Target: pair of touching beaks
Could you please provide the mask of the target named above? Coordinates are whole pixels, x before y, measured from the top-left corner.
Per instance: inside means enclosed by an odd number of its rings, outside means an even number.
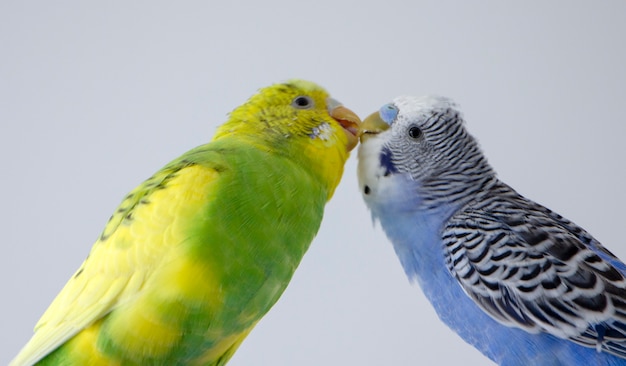
[[[332,117],[339,122],[346,132],[350,143],[350,149],[355,147],[360,137],[361,143],[371,136],[387,130],[390,126],[392,121],[396,118],[398,111],[396,107],[392,104],[386,104],[380,110],[373,113],[366,118],[362,122],[356,114],[336,100],[328,97],[327,102],[329,112]]]

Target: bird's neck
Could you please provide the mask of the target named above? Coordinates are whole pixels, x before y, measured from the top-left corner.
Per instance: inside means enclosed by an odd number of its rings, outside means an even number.
[[[403,209],[393,212],[381,212],[377,216],[388,237],[393,244],[395,251],[408,277],[421,283],[424,276],[429,276],[441,268],[445,268],[441,251],[441,229],[444,223],[456,208],[442,205],[435,208],[423,209]]]
[[[384,207],[394,207],[393,212],[388,211],[379,207],[378,217],[402,263],[403,267],[409,278],[419,281],[424,291],[428,293],[428,288],[451,279],[444,261],[441,237],[444,225],[454,214],[473,201],[481,200],[484,195],[489,193],[499,182],[492,170],[487,166],[480,174],[470,175],[441,175],[441,179],[428,181],[423,184],[406,179],[406,189],[417,194],[412,196],[395,191],[400,196],[414,198],[403,200],[395,199],[399,204]],[[408,231],[412,235],[405,235]]]
[[[498,182],[495,172],[486,161],[480,161],[474,164],[460,167],[458,170],[442,172],[433,175],[435,178],[425,179],[417,185],[418,194],[420,198],[420,205],[416,210],[427,212],[457,210],[491,190]]]

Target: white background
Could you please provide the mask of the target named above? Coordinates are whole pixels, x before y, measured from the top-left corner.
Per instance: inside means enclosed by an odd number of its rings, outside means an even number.
[[[87,2],[81,1],[0,1],[0,227],[2,231],[0,265],[0,364],[6,364],[30,336],[35,322],[82,261],[113,210],[128,191],[173,158],[209,139],[226,114],[263,86],[295,77],[314,80],[363,118],[399,94],[440,94],[454,98],[464,110],[469,129],[478,139],[502,179],[527,196],[551,208],[582,225],[619,256],[626,258],[625,224],[626,132],[626,1],[383,1],[208,1],[204,2],[126,1]],[[379,227],[373,227],[356,184],[356,159],[353,153],[342,182],[327,209],[322,228],[282,298],[245,341],[229,365],[413,365],[448,364],[485,365],[489,361],[441,325],[418,288],[408,283],[391,247]]]

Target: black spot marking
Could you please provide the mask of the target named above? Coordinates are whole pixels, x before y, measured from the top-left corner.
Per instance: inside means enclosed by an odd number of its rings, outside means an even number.
[[[581,269],[566,279],[571,284],[576,287],[586,289],[593,289],[597,282],[597,277],[593,272],[586,270]]]
[[[536,232],[525,232],[521,233],[521,237],[531,246],[535,246],[549,239],[549,235],[546,232],[540,231]]]
[[[498,283],[497,282],[493,282],[482,279],[481,281],[483,285],[484,285],[488,288],[493,291],[496,291],[500,289],[500,287]]]
[[[549,290],[557,289],[561,284],[561,279],[557,276],[554,277],[546,280],[541,281],[541,285],[544,289]]]
[[[486,276],[488,276],[494,273],[498,268],[498,266],[492,266],[486,269],[478,269],[478,271],[481,275]]]
[[[607,278],[609,281],[613,281],[615,282],[623,280],[623,276],[612,266],[605,271],[599,271],[603,277]]]
[[[548,249],[547,252],[563,262],[567,262],[568,261],[579,252],[577,247],[568,243],[558,242]]]
[[[522,292],[527,293],[533,292],[537,287],[537,285],[527,285],[529,286],[519,285],[521,286],[517,286],[517,289]]]
[[[530,271],[525,273],[521,276],[521,280],[523,281],[527,281],[531,280],[535,278],[541,273],[541,268],[538,266],[536,265],[532,267]]]
[[[595,296],[590,298],[590,297],[581,296],[575,299],[574,298],[574,303],[586,309],[597,312],[601,312],[604,311],[607,305],[607,300],[604,294],[598,294]]]
[[[381,166],[385,168],[385,171],[384,176],[388,176],[392,173],[397,172],[397,170],[392,160],[393,160],[393,156],[391,152],[388,148],[384,148],[381,153],[380,156],[380,162]]]
[[[597,333],[597,342],[601,344],[602,343],[603,343],[606,332],[606,328],[604,325],[598,324],[594,326],[594,328]]]
[[[514,267],[509,271],[505,277],[506,281],[507,280],[511,278],[516,275],[519,271],[519,267]]]

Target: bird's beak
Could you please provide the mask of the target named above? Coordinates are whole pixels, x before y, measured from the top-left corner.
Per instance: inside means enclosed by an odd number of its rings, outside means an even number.
[[[357,145],[358,139],[359,127],[361,123],[360,119],[354,112],[340,104],[339,102],[331,98],[328,98],[327,102],[329,114],[334,119],[343,127],[344,132],[348,139],[347,150],[350,151]]]
[[[363,143],[369,138],[388,129],[389,129],[390,125],[383,121],[378,111],[373,113],[366,118],[361,125],[359,132],[361,143]]]

